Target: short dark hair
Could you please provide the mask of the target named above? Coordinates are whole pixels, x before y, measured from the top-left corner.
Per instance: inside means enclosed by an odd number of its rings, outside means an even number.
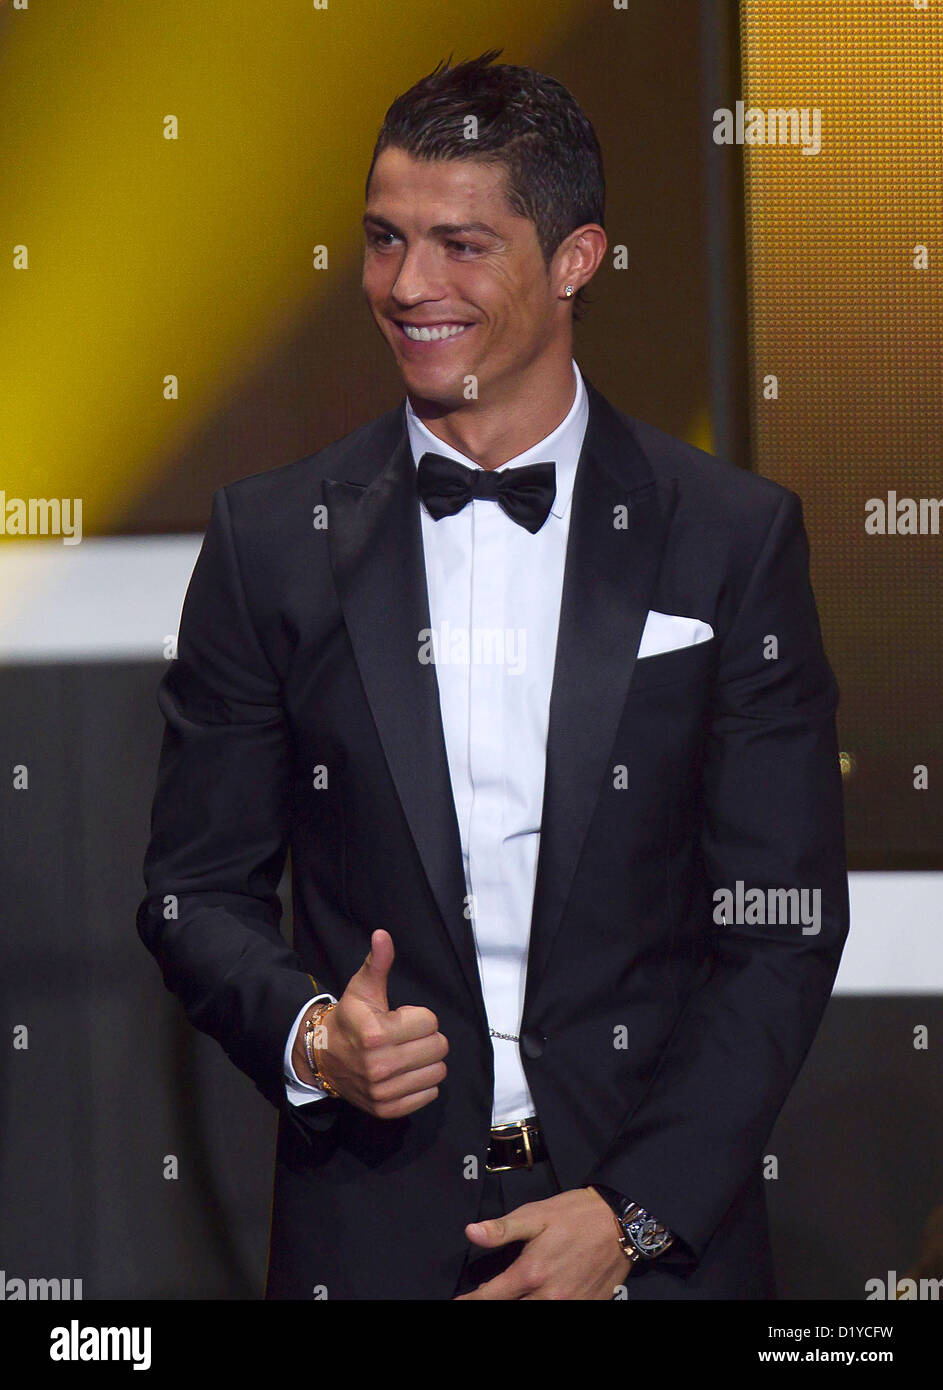
[[[558,81],[527,67],[493,63],[503,50],[497,49],[451,67],[451,56],[391,103],[378,135],[366,182],[367,194],[378,154],[391,145],[422,159],[471,159],[504,165],[506,172],[506,198],[515,212],[533,221],[546,266],[564,239],[576,228],[589,222],[604,225],[605,185],[601,151],[592,124],[568,90]],[[477,117],[477,139],[466,138],[465,122],[469,116]],[[582,286],[574,303],[585,300]]]

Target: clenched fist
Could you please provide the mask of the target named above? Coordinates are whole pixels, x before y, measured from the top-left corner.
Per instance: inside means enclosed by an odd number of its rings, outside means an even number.
[[[372,932],[371,950],[334,1008],[323,1018],[316,1046],[322,1074],[347,1101],[379,1119],[400,1118],[427,1105],[436,1098],[447,1069],[443,1060],[448,1051],[448,1041],[438,1030],[438,1020],[429,1008],[405,1005],[390,1011],[387,996],[387,977],[395,956],[391,934],[380,929]],[[293,1061],[299,1078],[314,1083],[314,1076],[307,1063],[303,1042],[304,1019],[293,1047]]]

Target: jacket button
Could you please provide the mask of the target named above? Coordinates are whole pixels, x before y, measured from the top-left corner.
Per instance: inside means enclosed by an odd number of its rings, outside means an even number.
[[[527,1057],[535,1059],[541,1056],[547,1039],[546,1035],[539,1031],[531,1029],[522,1034],[522,1049]]]

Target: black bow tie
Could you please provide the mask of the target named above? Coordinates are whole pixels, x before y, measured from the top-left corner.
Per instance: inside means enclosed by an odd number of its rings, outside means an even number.
[[[555,462],[545,462],[499,471],[469,468],[446,456],[427,452],[418,460],[417,479],[419,493],[429,512],[436,520],[456,514],[473,498],[495,500],[510,518],[533,534],[539,530],[547,519],[556,494]]]

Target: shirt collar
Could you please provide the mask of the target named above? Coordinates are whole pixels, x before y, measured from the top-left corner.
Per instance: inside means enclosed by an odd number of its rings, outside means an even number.
[[[556,495],[551,510],[556,517],[564,516],[571,501],[577,466],[588,420],[588,399],[584,383],[575,359],[571,359],[576,387],[574,400],[566,417],[554,431],[529,449],[501,465],[497,471],[552,459],[555,464]],[[415,466],[425,452],[431,451],[453,459],[469,467],[481,466],[435,436],[415,414],[407,396],[406,401],[406,423],[409,440]]]

